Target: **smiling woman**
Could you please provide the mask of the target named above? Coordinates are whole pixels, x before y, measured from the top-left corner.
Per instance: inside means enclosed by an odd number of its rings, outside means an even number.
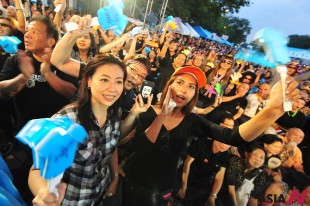
[[[53,118],[64,117],[68,117],[75,122],[80,124],[85,128],[88,133],[87,140],[79,147],[75,157],[74,162],[65,172],[62,178],[60,186],[58,187],[59,197],[50,199],[51,194],[46,186],[46,180],[42,179],[38,170],[32,169],[29,175],[29,186],[35,196],[33,203],[37,205],[46,205],[46,201],[51,201],[55,204],[68,205],[78,205],[82,204],[91,205],[102,205],[106,198],[115,194],[118,181],[118,165],[117,150],[116,146],[119,140],[121,135],[126,135],[128,128],[131,128],[136,116],[150,106],[150,99],[147,105],[135,105],[126,119],[121,123],[120,97],[123,91],[124,82],[126,78],[126,66],[117,58],[111,55],[100,55],[93,58],[87,65],[81,81],[80,90],[80,98],[75,102],[66,106],[53,116]]]

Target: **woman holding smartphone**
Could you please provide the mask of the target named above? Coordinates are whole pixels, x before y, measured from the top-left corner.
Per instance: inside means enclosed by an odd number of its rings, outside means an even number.
[[[134,139],[133,138],[136,155],[130,168],[123,186],[123,205],[147,206],[156,206],[167,205],[174,185],[179,157],[185,148],[190,136],[194,136],[200,138],[205,138],[209,137],[230,145],[238,146],[242,145],[247,141],[252,141],[269,126],[280,116],[284,113],[282,106],[283,100],[281,89],[281,83],[277,85],[272,93],[271,103],[258,114],[249,121],[240,126],[233,129],[224,128],[203,118],[191,112],[196,103],[198,96],[198,89],[203,87],[206,83],[206,78],[203,72],[199,68],[190,66],[181,68],[176,70],[166,85],[159,103],[151,107],[144,113],[139,116]],[[287,88],[288,94],[287,98],[294,99],[299,98],[299,91],[295,89],[297,82],[290,82]]]

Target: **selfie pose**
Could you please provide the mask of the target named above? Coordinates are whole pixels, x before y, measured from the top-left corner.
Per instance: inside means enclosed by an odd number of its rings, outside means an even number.
[[[240,126],[233,129],[224,128],[203,118],[191,112],[196,103],[198,96],[198,89],[203,87],[206,83],[206,79],[203,71],[198,68],[189,66],[181,68],[176,70],[166,85],[159,103],[151,107],[144,113],[139,116],[134,139],[133,140],[136,153],[135,157],[124,182],[123,189],[123,205],[134,206],[143,206],[147,205],[152,206],[167,205],[175,181],[178,162],[181,153],[185,148],[187,142],[191,136],[202,138],[209,137],[227,144],[237,146],[242,146],[245,142],[254,140],[260,134],[280,116],[284,113],[283,108],[283,99],[281,89],[281,82],[276,86],[272,92],[269,105],[249,121]],[[291,81],[287,88],[288,94],[287,98],[294,99],[299,97],[299,91],[294,89],[298,83]]]

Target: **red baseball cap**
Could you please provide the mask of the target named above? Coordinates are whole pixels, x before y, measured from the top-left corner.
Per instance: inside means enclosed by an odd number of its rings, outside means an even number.
[[[193,76],[196,80],[197,81],[198,89],[202,88],[203,87],[206,85],[206,77],[204,73],[200,68],[193,66],[184,66],[186,67],[182,67],[176,70],[172,76],[183,74],[189,74]]]

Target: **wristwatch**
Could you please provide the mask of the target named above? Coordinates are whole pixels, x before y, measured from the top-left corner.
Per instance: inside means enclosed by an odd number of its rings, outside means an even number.
[[[210,195],[211,196],[215,198],[213,199],[217,199],[217,194],[211,192]]]

